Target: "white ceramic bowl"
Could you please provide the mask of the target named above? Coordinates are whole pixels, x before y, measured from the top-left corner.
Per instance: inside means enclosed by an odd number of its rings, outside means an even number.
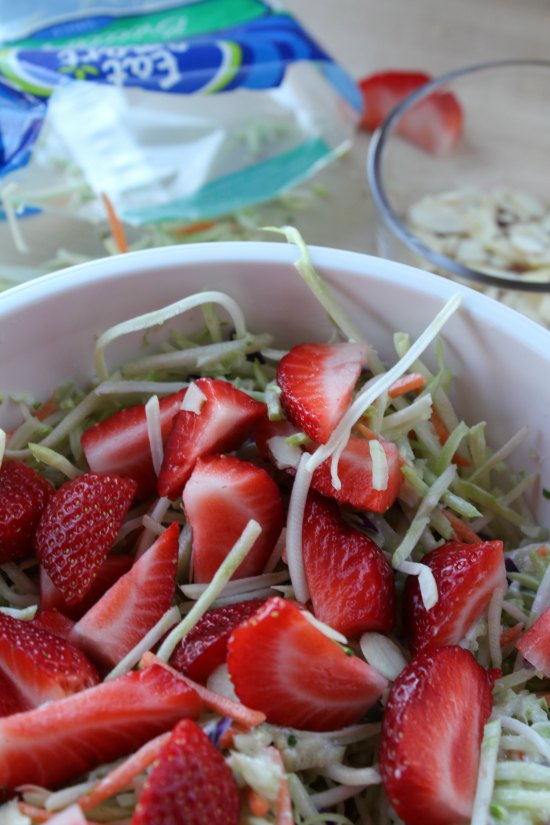
[[[327,338],[332,330],[325,314],[291,264],[298,257],[295,247],[268,242],[201,244],[145,251],[88,263],[33,281],[0,295],[0,392],[5,395],[25,392],[42,401],[57,386],[71,378],[79,381],[91,377],[94,336],[114,323],[209,287],[227,292],[242,305],[252,331],[271,331],[280,345]],[[531,434],[514,456],[515,467],[533,471],[533,464],[540,464],[541,484],[532,494],[536,512],[542,523],[550,527],[550,502],[542,498],[541,487],[550,488],[550,333],[528,319],[472,290],[401,264],[340,250],[311,248],[314,263],[333,289],[336,297],[383,358],[393,363],[392,333],[400,329],[418,335],[452,294],[459,291],[464,302],[443,332],[449,364],[457,378],[454,391],[455,406],[468,423],[486,419],[489,443],[495,448],[526,423]],[[137,338],[109,348],[106,358],[112,367],[138,346]],[[17,406],[6,400],[0,407],[0,426],[9,428],[17,418]],[[197,323],[198,315],[193,315],[184,324]]]

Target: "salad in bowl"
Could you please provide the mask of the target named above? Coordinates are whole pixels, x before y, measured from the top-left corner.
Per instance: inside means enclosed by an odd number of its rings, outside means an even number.
[[[547,822],[550,816],[550,569],[547,412],[550,401],[544,378],[550,364],[549,332],[479,294],[412,268],[338,250],[308,249],[294,229],[280,229],[293,244],[234,244],[155,250],[87,264],[12,290],[0,298],[0,333],[5,357],[0,368],[0,704],[0,821],[16,825],[88,823],[254,825],[313,825],[321,822],[438,825]]]

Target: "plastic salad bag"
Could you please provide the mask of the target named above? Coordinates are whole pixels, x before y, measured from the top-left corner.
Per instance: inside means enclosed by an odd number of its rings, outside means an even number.
[[[137,226],[160,221],[192,221],[215,216],[270,199],[313,173],[349,146],[361,105],[356,85],[291,15],[260,0],[199,0],[195,2],[147,2],[51,0],[39,6],[31,0],[0,0],[0,186],[5,214],[49,206],[93,221],[105,217],[100,198],[74,198],[75,180],[83,178],[95,194],[106,193],[121,220]]]

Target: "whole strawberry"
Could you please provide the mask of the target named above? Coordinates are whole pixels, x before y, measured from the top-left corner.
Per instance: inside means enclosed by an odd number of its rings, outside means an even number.
[[[131,825],[212,825],[238,825],[240,813],[240,799],[236,783],[231,771],[221,754],[198,725],[189,719],[184,719],[176,726],[168,743],[161,752],[140,796]]]
[[[35,537],[35,549],[47,573],[69,605],[80,602],[90,588],[103,562],[114,542],[135,494],[137,485],[134,480],[113,475],[86,473],[62,485],[51,497],[40,520]]]
[[[5,461],[0,468],[0,564],[31,555],[33,550],[32,542],[35,531],[45,506],[53,490],[52,486],[36,472],[20,461]]]

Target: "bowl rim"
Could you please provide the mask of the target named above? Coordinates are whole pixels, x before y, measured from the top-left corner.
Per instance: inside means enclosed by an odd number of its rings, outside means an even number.
[[[0,294],[0,323],[13,312],[35,304],[45,297],[50,298],[79,290],[80,286],[95,282],[106,283],[113,278],[131,279],[135,273],[151,270],[160,266],[174,268],[183,265],[216,263],[295,264],[301,253],[294,244],[266,241],[220,241],[168,246],[136,251],[97,259],[69,267],[20,284]],[[419,295],[434,296],[444,302],[458,291],[462,297],[462,305],[467,311],[471,311],[479,322],[487,322],[493,327],[527,342],[530,348],[547,358],[550,350],[550,330],[506,305],[465,285],[410,265],[359,252],[314,245],[307,245],[315,268],[329,269],[387,283],[388,285],[412,287]]]
[[[550,282],[536,282],[523,280],[519,277],[502,277],[484,273],[466,266],[424,244],[402,221],[389,202],[382,180],[382,164],[383,154],[388,140],[401,117],[414,105],[446,84],[465,76],[482,71],[514,67],[529,67],[550,68],[550,61],[542,59],[515,58],[478,63],[451,71],[431,80],[410,94],[395,106],[378,129],[373,133],[368,148],[366,165],[368,181],[372,197],[379,215],[390,230],[411,250],[435,266],[463,279],[487,286],[533,293],[550,293]]]

